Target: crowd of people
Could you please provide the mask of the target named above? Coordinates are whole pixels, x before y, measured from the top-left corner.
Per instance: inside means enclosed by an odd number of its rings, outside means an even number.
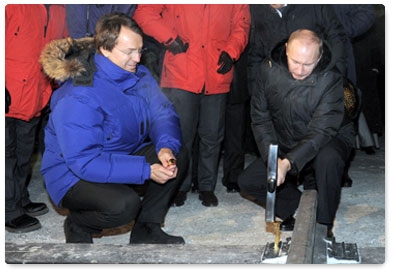
[[[129,243],[184,244],[184,238],[165,233],[161,227],[170,206],[184,206],[189,191],[198,191],[202,206],[217,207],[219,202],[215,194],[221,157],[223,161],[222,185],[231,193],[240,193],[264,208],[266,203],[266,168],[269,144],[279,145],[276,215],[281,221],[281,230],[293,230],[302,189],[316,189],[318,194],[317,221],[327,226],[327,236],[331,237],[342,186],[351,184],[347,172],[358,137],[373,133],[383,135],[384,117],[372,117],[364,97],[382,108],[380,80],[384,72],[383,49],[378,42],[374,52],[381,52],[374,62],[369,59],[370,47],[363,51],[362,43],[372,35],[371,28],[381,28],[382,5],[229,4],[164,5],[54,4],[8,4],[6,8],[5,146],[6,164],[5,227],[8,232],[30,232],[42,227],[37,217],[48,212],[46,203],[31,201],[28,193],[30,162],[36,145],[41,145],[42,159],[41,173],[48,193],[54,205],[69,210],[64,225],[65,243],[93,243],[92,237],[104,229],[117,227],[134,221]],[[344,90],[347,83],[352,85],[354,100],[346,102]],[[251,151],[258,157],[249,166],[245,166],[244,155]],[[357,66],[355,56],[365,56],[367,64]],[[364,82],[363,72],[376,80]],[[366,133],[358,129],[364,125],[369,126]]]

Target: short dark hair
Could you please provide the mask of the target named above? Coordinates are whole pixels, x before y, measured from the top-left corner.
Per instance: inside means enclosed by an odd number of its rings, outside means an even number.
[[[106,50],[112,51],[117,42],[122,25],[123,26],[130,29],[134,32],[142,36],[143,36],[143,32],[137,23],[130,17],[125,14],[121,13],[111,13],[106,15],[105,15],[100,18],[96,25],[94,38],[95,42],[96,49],[99,53],[101,47]]]

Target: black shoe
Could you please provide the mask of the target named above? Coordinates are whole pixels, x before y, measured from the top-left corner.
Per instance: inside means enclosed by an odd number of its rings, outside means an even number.
[[[325,237],[332,239],[334,237],[333,230],[333,225],[327,225],[327,236]]]
[[[363,152],[364,150],[366,154],[371,155],[375,154],[375,151],[373,146],[370,146],[366,147],[361,147],[361,149]]]
[[[183,238],[179,236],[173,236],[166,233],[161,229],[160,223],[144,223],[136,222],[132,230],[130,238],[130,244],[186,244]]]
[[[33,217],[34,216],[39,216],[47,213],[49,210],[46,204],[44,203],[40,203],[30,202],[30,203],[24,206],[23,208],[26,214]]]
[[[226,187],[228,193],[231,193],[240,192],[240,189],[237,183],[231,182],[229,182],[229,178],[228,177],[230,176],[224,176],[222,179],[222,185]]]
[[[192,185],[191,192],[193,193],[197,193],[199,190],[197,182],[193,182]]]
[[[41,224],[40,224],[39,220],[26,214],[24,214],[12,220],[5,223],[5,229],[10,232],[19,233],[23,233],[33,231],[41,228]]]
[[[93,243],[92,234],[84,230],[79,226],[74,223],[70,220],[70,217],[67,217],[64,222],[64,229],[66,241],[66,243]]]
[[[352,179],[349,177],[348,173],[344,175],[342,181],[342,187],[352,187],[352,183],[353,183]]]
[[[292,215],[288,217],[282,222],[281,222],[280,226],[280,230],[283,231],[293,231],[295,223],[295,219]]]
[[[324,239],[325,242],[330,243],[334,242],[335,240],[335,238],[333,232],[333,224],[326,224],[327,228],[327,233]]]
[[[183,206],[187,198],[187,192],[185,191],[178,191],[174,199],[173,200],[172,205],[175,206]]]
[[[201,200],[203,205],[209,207],[213,206],[217,206],[218,204],[218,200],[214,193],[211,191],[201,191],[199,194],[199,200]]]
[[[231,184],[226,185],[227,192],[229,193],[233,193],[240,192],[240,189],[238,185],[233,183],[229,183]]]

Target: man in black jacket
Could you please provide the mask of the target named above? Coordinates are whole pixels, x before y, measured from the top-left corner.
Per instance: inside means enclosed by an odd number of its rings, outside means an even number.
[[[252,85],[256,79],[255,72],[261,63],[270,53],[277,44],[288,39],[291,33],[298,29],[308,29],[320,34],[331,45],[332,54],[336,64],[336,68],[345,76],[347,72],[347,52],[346,43],[348,39],[343,27],[331,5],[309,4],[252,4],[250,8],[251,12],[251,30],[250,49],[248,58],[249,74],[249,81]],[[252,92],[251,87],[248,88]]]
[[[277,191],[275,213],[279,218],[287,220],[292,217],[298,206],[301,194],[296,183],[298,175],[307,174],[311,179],[307,181],[303,181],[305,190],[315,188],[318,193],[317,222],[328,226],[328,237],[333,236],[332,229],[335,216],[340,201],[341,183],[345,163],[351,150],[354,139],[353,126],[351,122],[345,122],[345,117],[343,93],[343,76],[334,68],[336,64],[330,49],[330,45],[325,43],[315,32],[305,29],[301,29],[292,33],[287,43],[281,45],[273,50],[271,57],[265,60],[260,66],[251,101],[251,111],[252,127],[261,157],[251,164],[239,177],[238,184],[242,192],[256,199],[257,203],[266,204],[266,166],[269,144],[278,144],[279,148]]]

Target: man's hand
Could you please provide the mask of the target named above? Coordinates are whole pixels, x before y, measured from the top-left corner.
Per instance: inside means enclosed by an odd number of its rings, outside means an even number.
[[[286,159],[282,159],[278,158],[278,173],[277,182],[277,186],[279,186],[284,183],[287,172],[291,169],[291,164],[289,160],[285,158]]]
[[[219,58],[218,63],[220,66],[217,71],[217,72],[221,74],[225,74],[230,71],[233,65],[233,61],[232,59],[227,52],[223,51],[222,51]]]
[[[167,182],[167,181],[176,177],[178,169],[177,170],[176,160],[174,155],[171,149],[166,148],[162,148],[159,152],[158,154],[158,158],[161,163],[162,164],[152,164],[151,167],[151,179],[161,184],[163,184]]]
[[[163,166],[160,164],[156,163],[151,165],[151,174],[150,178],[160,184],[164,184],[170,180],[175,178],[177,175],[178,168],[175,166],[171,169]]]
[[[158,156],[158,158],[164,167],[170,170],[174,170],[176,167],[176,159],[174,155],[172,150],[168,148],[163,148],[159,151]]]
[[[178,35],[177,37],[172,43],[167,46],[164,47],[175,55],[181,53],[186,52],[189,46],[189,44],[187,43],[184,44],[180,37]]]

